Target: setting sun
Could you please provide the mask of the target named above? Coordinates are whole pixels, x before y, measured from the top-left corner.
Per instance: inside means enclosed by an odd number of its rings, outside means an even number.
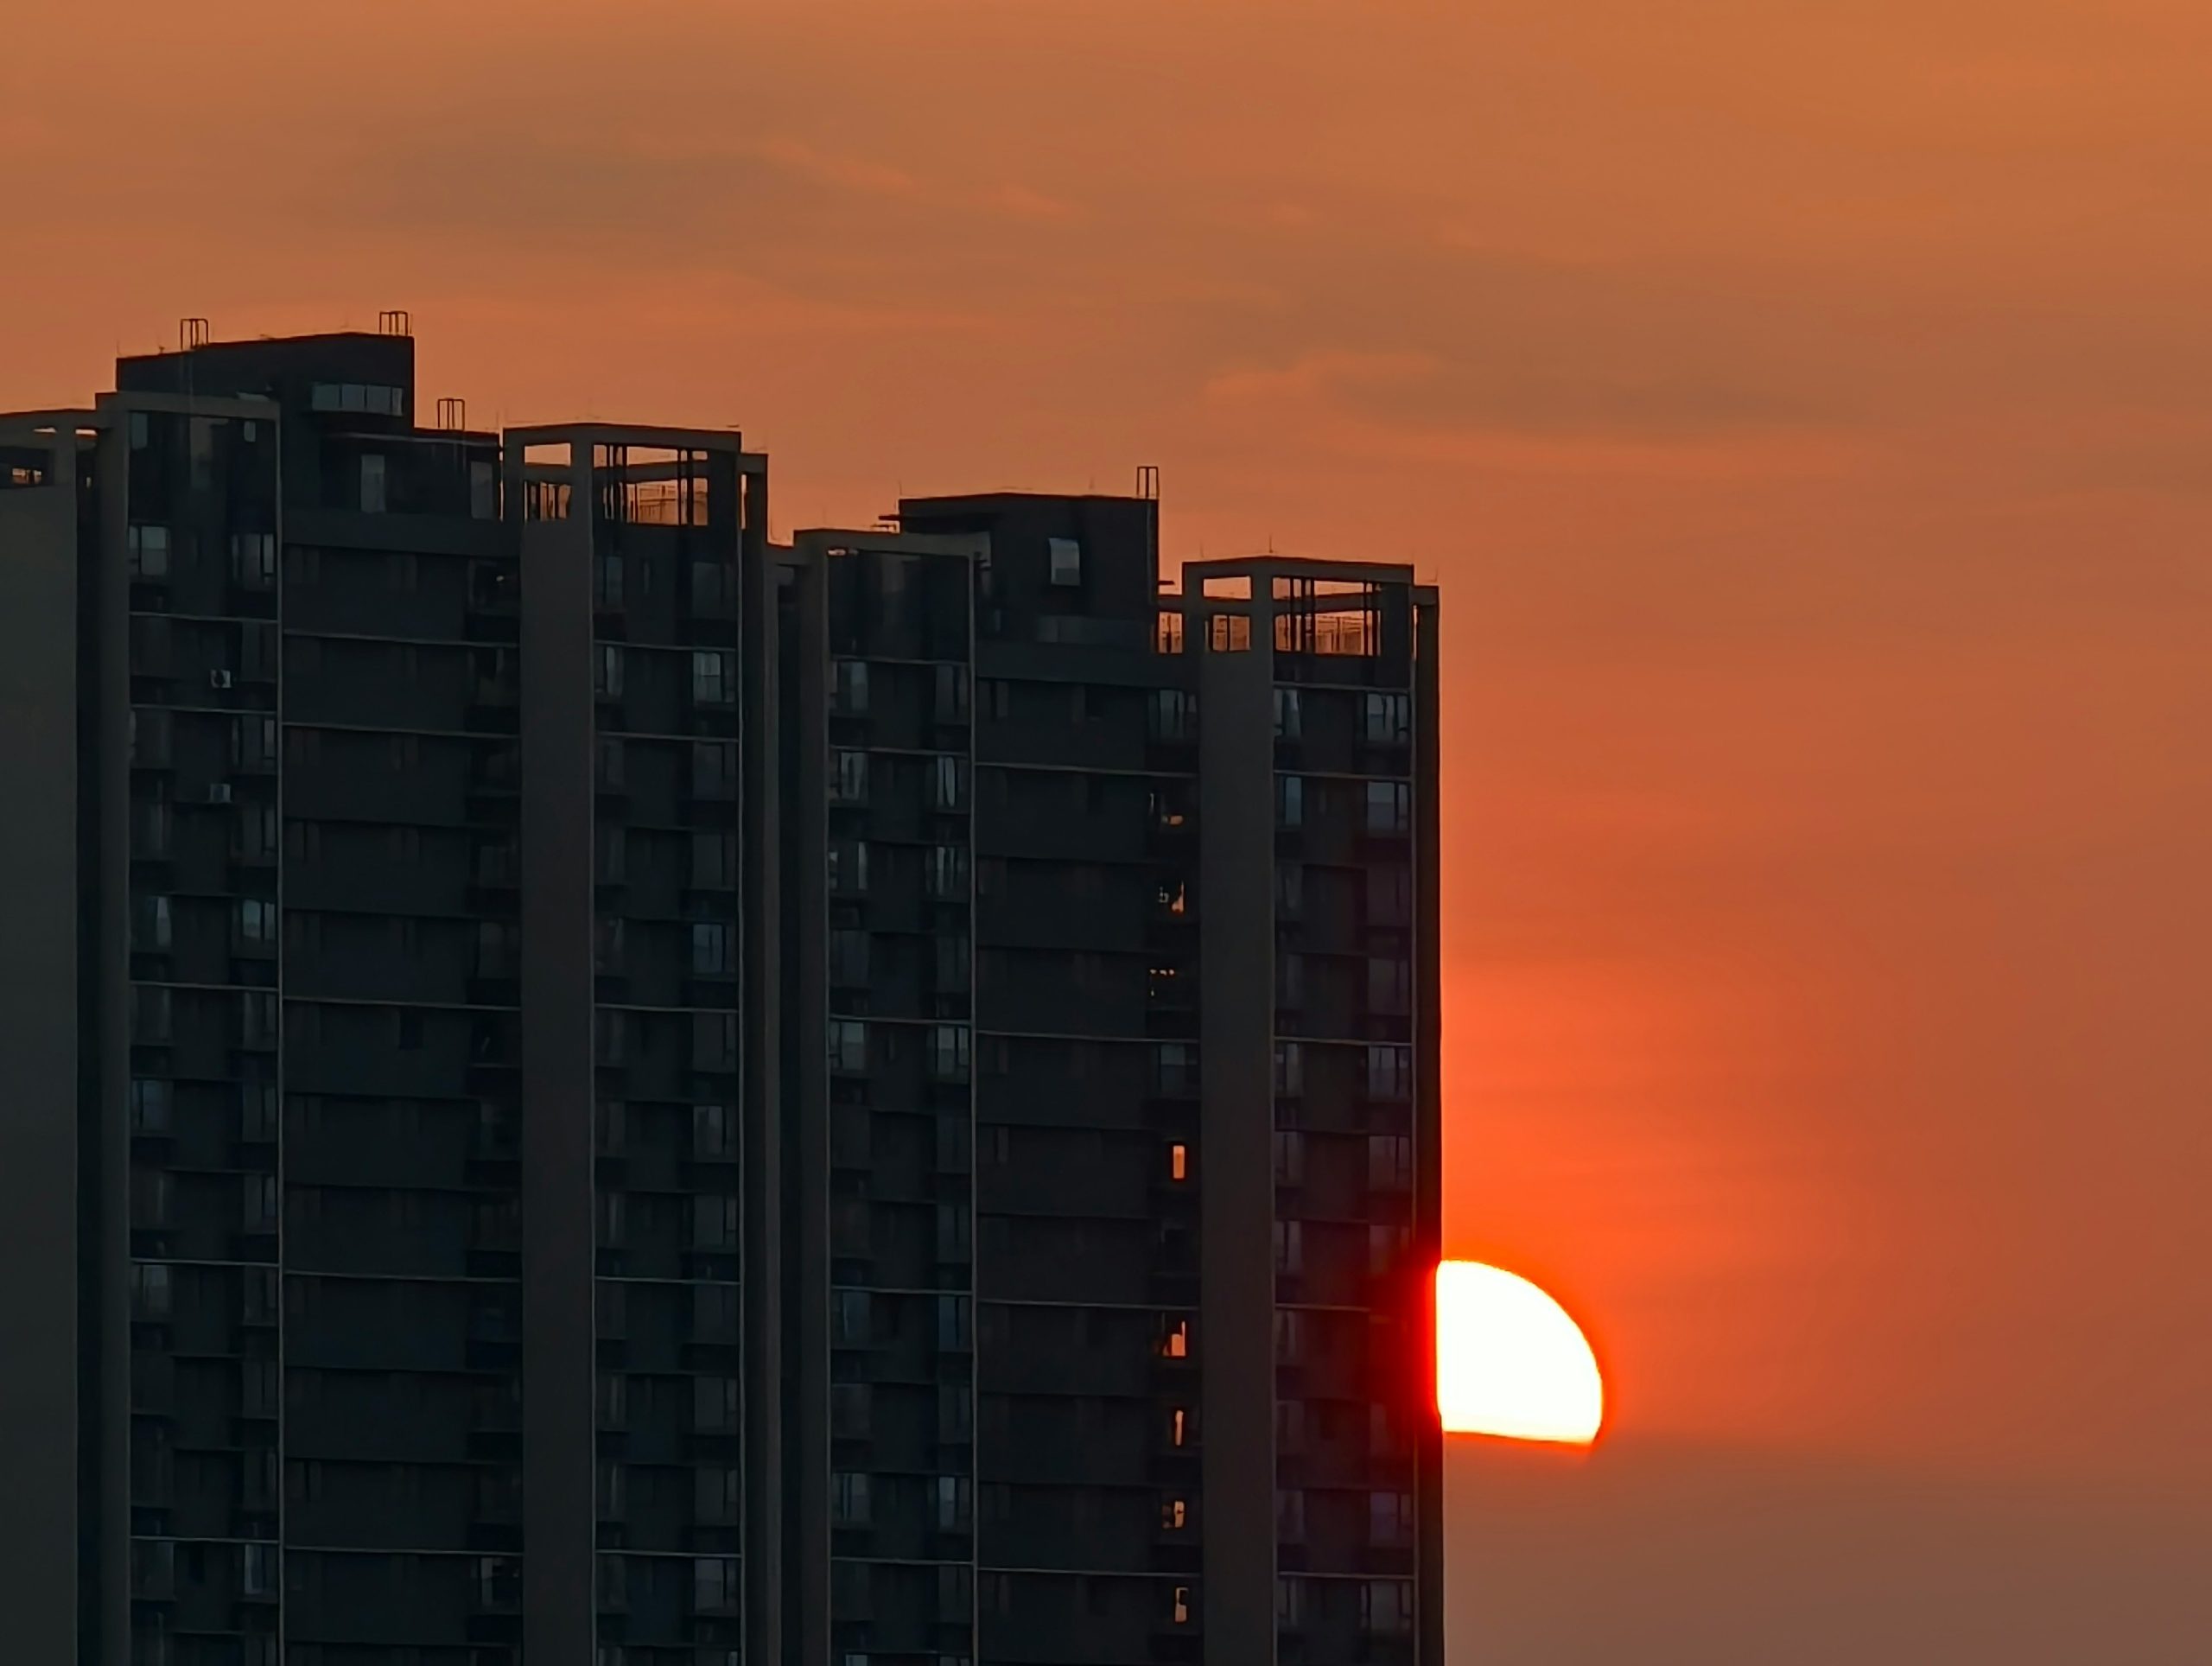
[[[1493,1267],[1472,1262],[1445,1262],[1437,1268],[1435,1294],[1439,1408],[1446,1432],[1584,1446],[1595,1440],[1603,1419],[1603,1387],[1595,1357],[1583,1332],[1555,1300],[1529,1281]]]

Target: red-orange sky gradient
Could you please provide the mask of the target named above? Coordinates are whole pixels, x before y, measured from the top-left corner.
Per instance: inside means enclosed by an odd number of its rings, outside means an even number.
[[[2212,1657],[2212,1620],[2182,1575],[2212,1562],[2212,10],[2199,0],[868,0],[117,4],[12,8],[1,46],[0,406],[74,401],[195,313],[223,335],[372,323],[379,307],[412,309],[429,397],[464,395],[478,423],[590,416],[740,424],[772,457],[775,527],[871,519],[902,490],[1128,487],[1140,462],[1161,466],[1170,555],[1279,551],[1411,560],[1444,586],[1449,1246],[1541,1281],[1588,1323],[1607,1371],[1609,1438],[1589,1459],[1455,1458],[1454,1663],[2196,1662]]]

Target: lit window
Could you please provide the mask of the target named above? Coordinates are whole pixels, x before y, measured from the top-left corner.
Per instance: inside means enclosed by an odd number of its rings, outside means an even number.
[[[1188,1358],[1190,1351],[1190,1321],[1186,1319],[1179,1319],[1169,1323],[1165,1330],[1160,1351],[1163,1358],[1179,1359]]]
[[[1170,1426],[1171,1445],[1179,1448],[1185,1445],[1187,1438],[1188,1413],[1184,1408],[1176,1408],[1171,1413]]]
[[[1187,1180],[1189,1172],[1189,1155],[1186,1145],[1178,1141],[1171,1146],[1169,1166],[1171,1180],[1177,1182]]]
[[[1173,1588],[1171,1611],[1173,1623],[1179,1625],[1188,1624],[1191,1618],[1190,1600],[1191,1591],[1189,1587],[1179,1585]]]
[[[1179,1497],[1172,1497],[1162,1502],[1161,1523],[1163,1530],[1175,1531],[1184,1529],[1188,1523],[1188,1513],[1186,1501]]]

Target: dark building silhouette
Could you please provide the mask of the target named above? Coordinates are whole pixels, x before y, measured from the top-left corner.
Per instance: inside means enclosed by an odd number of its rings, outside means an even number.
[[[0,1466],[13,1481],[4,1596],[16,1653],[109,1666],[1045,1666],[1048,1663],[1441,1663],[1440,1492],[1426,1313],[1438,1243],[1435,596],[1404,567],[1266,559],[1194,563],[1162,589],[1154,495],[909,499],[883,527],[767,541],[766,461],[731,432],[588,424],[481,433],[451,404],[418,423],[412,341],[397,316],[384,333],[214,344],[124,362],[93,410],[0,416],[0,717],[15,803],[0,847],[17,892],[0,1008],[0,1222],[19,1322],[0,1377]]]

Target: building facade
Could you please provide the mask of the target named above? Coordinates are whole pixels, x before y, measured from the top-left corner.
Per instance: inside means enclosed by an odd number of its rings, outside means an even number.
[[[0,1370],[0,1456],[19,1484],[6,1597],[26,1656],[127,1666],[931,1666],[1158,1662],[1440,1663],[1440,1496],[1426,1312],[1438,1223],[1434,595],[1407,568],[1268,559],[1194,564],[1163,589],[1154,496],[910,499],[884,526],[767,540],[767,462],[733,433],[594,424],[480,433],[451,404],[417,422],[412,339],[397,317],[382,333],[211,345],[124,362],[93,409],[0,416],[0,713],[18,800],[0,855],[25,884],[5,956],[0,1232],[23,1267],[22,1346]]]

